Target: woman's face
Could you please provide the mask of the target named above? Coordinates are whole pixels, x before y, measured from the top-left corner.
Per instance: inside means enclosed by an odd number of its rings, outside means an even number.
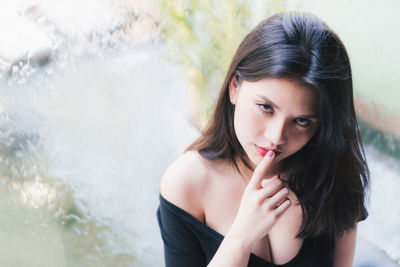
[[[259,164],[266,153],[270,150],[275,150],[276,157],[275,162],[276,163],[300,150],[312,137],[316,131],[319,125],[318,115],[319,109],[319,102],[318,93],[314,89],[302,86],[295,82],[290,80],[271,78],[267,78],[254,82],[242,81],[238,84],[235,83],[233,78],[229,87],[229,91],[231,103],[235,105],[234,122],[234,128],[239,141],[251,162],[254,166]]]

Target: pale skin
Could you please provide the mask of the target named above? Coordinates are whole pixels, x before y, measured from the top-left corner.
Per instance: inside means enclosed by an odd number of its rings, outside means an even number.
[[[253,171],[248,170],[238,161],[242,174],[238,173],[232,165],[223,160],[207,161],[194,151],[187,152],[175,161],[166,171],[161,182],[160,192],[168,200],[218,232],[226,236],[208,266],[246,266],[251,252],[277,265],[289,262],[300,250],[303,240],[296,238],[302,219],[302,212],[295,195],[279,180],[273,170],[275,163],[299,150],[312,136],[318,126],[318,121],[312,118],[307,125],[307,117],[302,115],[314,114],[317,109],[315,95],[309,90],[289,81],[270,79],[254,83],[235,84],[233,78],[230,84],[231,103],[235,105],[235,128],[240,143],[255,167]],[[345,232],[342,238],[335,241],[334,266],[340,267],[352,266],[353,261],[357,226],[353,230]],[[260,156],[254,149],[254,144],[277,148],[283,152],[278,155]],[[260,100],[260,95],[267,98],[275,105],[273,109]],[[261,106],[263,113],[256,109]]]

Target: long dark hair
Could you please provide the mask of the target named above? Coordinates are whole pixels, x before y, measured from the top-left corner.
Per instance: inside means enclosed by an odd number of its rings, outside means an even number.
[[[326,234],[339,238],[345,230],[353,228],[356,221],[362,220],[367,216],[364,204],[367,189],[369,185],[369,172],[366,162],[354,109],[352,77],[349,58],[343,44],[337,35],[322,21],[312,14],[292,12],[277,14],[261,22],[245,37],[235,54],[222,86],[213,116],[199,138],[185,150],[197,150],[207,160],[225,159],[232,163],[240,173],[236,160],[238,156],[247,168],[251,169],[248,158],[236,136],[234,128],[234,108],[229,99],[229,82],[236,76],[239,80],[256,81],[265,78],[280,78],[293,80],[318,91],[320,100],[320,126],[312,138],[302,149],[282,161],[282,168],[287,167],[287,182],[290,189],[296,194],[303,211],[303,221],[297,237],[309,237]]]

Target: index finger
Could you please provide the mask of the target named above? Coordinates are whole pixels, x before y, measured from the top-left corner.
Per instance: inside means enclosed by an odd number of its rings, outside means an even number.
[[[249,180],[249,185],[254,187],[255,188],[260,188],[261,186],[261,182],[265,176],[265,175],[272,164],[275,154],[274,152],[270,150],[264,157],[261,162],[257,165],[255,169],[252,177],[250,181]]]

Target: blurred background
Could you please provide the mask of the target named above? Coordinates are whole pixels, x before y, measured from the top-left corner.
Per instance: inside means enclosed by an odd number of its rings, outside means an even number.
[[[398,207],[400,184],[400,77],[399,69],[400,53],[395,53],[399,42],[400,19],[397,14],[400,9],[400,2],[396,0],[345,1],[287,0],[233,0],[229,1],[201,0],[0,0],[0,208],[0,266],[163,266],[162,243],[155,215],[158,203],[159,183],[164,170],[198,135],[210,115],[227,67],[241,39],[261,20],[276,12],[293,10],[314,12],[339,34],[349,52],[353,70],[357,112],[371,174],[371,190],[368,204],[369,218],[359,224],[359,236],[354,266],[400,266],[400,211]]]

